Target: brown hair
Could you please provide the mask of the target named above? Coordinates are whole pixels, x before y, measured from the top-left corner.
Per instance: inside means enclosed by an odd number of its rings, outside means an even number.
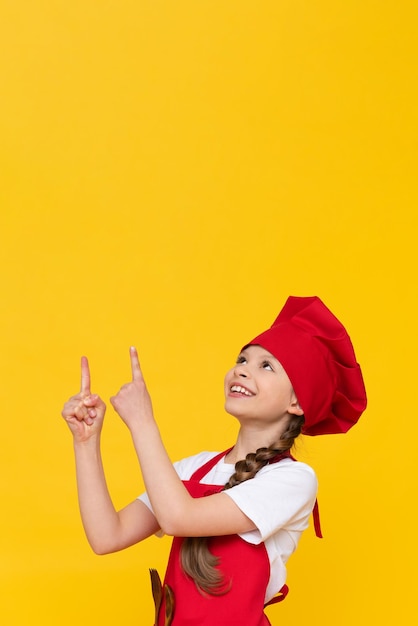
[[[217,569],[220,559],[210,552],[208,544],[209,537],[187,537],[183,542],[180,555],[182,568],[186,575],[193,579],[199,591],[213,595],[222,595],[230,589],[230,583],[224,580],[221,572]],[[235,465],[235,471],[223,489],[229,489],[247,480],[254,478],[258,472],[274,458],[290,450],[296,438],[300,434],[304,421],[304,416],[291,415],[289,422],[279,441],[270,446],[257,449],[255,453],[248,453],[245,459],[238,461]]]

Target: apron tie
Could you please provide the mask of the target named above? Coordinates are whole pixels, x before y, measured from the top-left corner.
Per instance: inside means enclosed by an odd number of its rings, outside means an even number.
[[[321,527],[320,519],[319,510],[318,500],[316,498],[315,503],[313,510],[313,516],[315,533],[318,538],[323,538]]]

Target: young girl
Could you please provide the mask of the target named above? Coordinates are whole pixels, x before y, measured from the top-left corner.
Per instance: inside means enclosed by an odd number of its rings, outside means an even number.
[[[240,426],[235,446],[221,453],[204,452],[172,465],[162,442],[135,348],[130,349],[132,379],[110,401],[131,432],[147,492],[118,512],[114,508],[106,484],[100,453],[100,436],[106,406],[98,395],[91,393],[88,361],[83,356],[81,366],[81,391],[65,404],[62,414],[73,434],[80,510],[88,541],[96,553],[103,554],[123,549],[161,531],[174,537],[162,590],[157,575],[152,571],[153,591],[156,608],[155,624],[179,626],[230,625],[263,626],[270,624],[263,611],[264,606],[285,595],[286,561],[296,548],[302,531],[306,528],[316,501],[317,483],[313,469],[292,459],[289,451],[300,432],[310,435],[346,432],[357,420],[366,406],[366,396],[361,371],[345,328],[317,297],[290,297],[271,327],[244,346],[235,365],[225,376],[225,410],[237,418]]]

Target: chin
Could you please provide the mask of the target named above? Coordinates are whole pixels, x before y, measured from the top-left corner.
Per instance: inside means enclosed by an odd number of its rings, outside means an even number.
[[[237,411],[232,408],[234,407],[230,407],[228,401],[226,401],[224,405],[224,408],[225,412],[234,417],[237,417]]]
[[[224,406],[225,411],[230,415],[235,418],[241,421],[242,418],[245,418],[245,412],[241,411],[236,407],[234,407],[228,406],[228,402],[226,402]]]

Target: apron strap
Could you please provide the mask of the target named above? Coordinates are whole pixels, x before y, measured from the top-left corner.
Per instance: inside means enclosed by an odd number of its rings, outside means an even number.
[[[232,450],[232,447],[225,451],[218,454],[196,470],[191,477],[190,480],[193,480],[199,482],[222,458]]]
[[[316,499],[312,513],[313,517],[314,527],[315,533],[317,538],[323,538],[321,527],[318,500]],[[291,458],[294,462],[298,460],[289,453],[288,452],[287,456]],[[276,600],[279,601],[281,600]]]
[[[315,533],[318,538],[323,538],[321,527],[320,519],[319,510],[318,500],[316,498],[315,503],[313,510],[313,516]]]
[[[274,604],[275,604],[284,600],[288,594],[289,590],[289,587],[285,584],[279,591],[277,595],[276,595],[269,601],[263,606],[265,607]]]
[[[189,480],[200,482],[207,473],[225,456],[231,451],[233,447],[231,447],[226,450],[216,455],[196,470]],[[316,536],[319,538],[323,538],[321,526],[318,502],[316,498],[312,514],[313,514],[314,527]],[[270,460],[270,464],[278,462],[284,458],[290,458],[294,461],[298,460],[287,451],[283,453],[280,453],[275,457]],[[284,599],[284,595],[281,599]]]

